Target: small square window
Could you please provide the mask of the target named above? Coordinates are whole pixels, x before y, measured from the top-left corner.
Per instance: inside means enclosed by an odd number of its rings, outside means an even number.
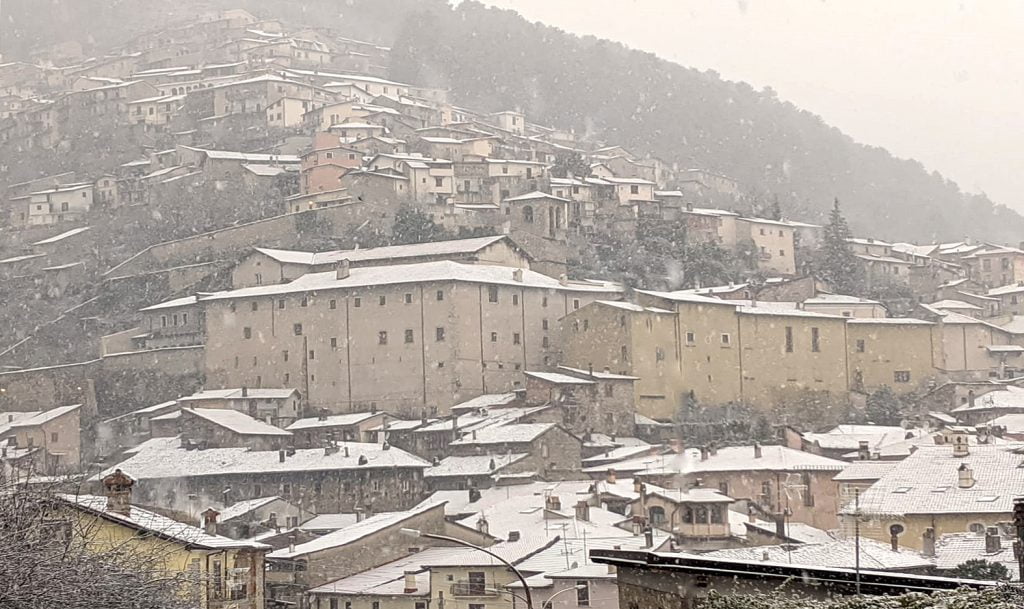
[[[315,360],[315,351],[313,350],[309,350],[308,355],[308,359],[311,360]]]
[[[687,332],[686,333],[686,343],[689,345],[694,345],[696,341],[695,336],[695,332],[689,331]]]
[[[301,323],[297,323],[293,324],[293,331],[294,335],[299,336],[303,335],[303,327]]]
[[[512,299],[512,303],[514,306],[518,306],[519,302],[519,295],[517,294],[513,294]]]
[[[513,333],[513,344],[516,345],[520,345],[521,343],[521,337],[520,333]]]
[[[723,346],[727,346],[731,345],[731,335],[727,333],[722,333],[721,336],[721,343]]]
[[[251,339],[252,337],[252,332],[250,327],[244,327],[243,330],[243,335],[244,339]]]
[[[437,342],[443,342],[445,339],[445,327],[437,327],[435,331],[435,337]]]
[[[864,353],[866,348],[865,341],[864,339],[857,339],[856,342],[856,351],[860,353]]]
[[[911,371],[894,371],[894,383],[909,383],[911,380]]]
[[[580,307],[580,300],[578,299],[573,299],[573,310],[578,310]]]
[[[379,297],[379,306],[385,306],[387,301],[387,297],[383,295]]]
[[[256,301],[252,301],[251,304],[251,311],[255,312],[258,311],[258,302]]]
[[[285,300],[283,299],[279,299],[277,303],[277,308],[280,309],[285,309]]]
[[[356,296],[353,300],[353,307],[356,308],[360,308],[361,306],[361,298]]]
[[[488,286],[488,301],[492,303],[499,303],[499,294],[497,286]]]
[[[330,345],[332,349],[336,349],[338,345],[337,338],[335,337],[331,337],[330,340]]]
[[[337,308],[337,301],[333,299],[329,301],[329,308],[333,310]]]
[[[542,307],[545,307],[545,309],[548,305],[548,298],[549,297],[546,296],[542,297]]]
[[[549,323],[547,319],[542,319],[542,330],[546,330],[545,331],[549,329]]]
[[[307,296],[303,296],[299,304],[303,307],[307,307],[308,305],[308,298]]]
[[[407,345],[414,342],[414,331],[411,329],[406,329],[404,333],[404,341]]]
[[[439,289],[436,293],[436,300],[439,301],[443,301],[444,299],[444,291]]]
[[[496,332],[491,332],[490,338],[492,343],[494,343],[498,341],[498,333]]]
[[[405,304],[411,304],[413,301],[413,295],[410,293],[405,293],[404,296],[404,300]]]
[[[378,336],[378,345],[388,345],[388,337],[386,331],[379,331]]]

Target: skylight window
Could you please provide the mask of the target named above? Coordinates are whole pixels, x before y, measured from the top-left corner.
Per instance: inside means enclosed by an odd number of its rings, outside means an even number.
[[[933,488],[931,492],[936,493],[943,493],[952,488],[948,485],[944,485],[942,486],[938,486],[934,488]]]
[[[909,487],[903,486],[905,487],[899,487],[893,490],[892,493],[895,494],[905,494],[909,492],[912,488],[913,487]]]
[[[997,495],[988,495],[977,498],[977,502],[987,503],[991,503],[996,501],[1000,497]]]

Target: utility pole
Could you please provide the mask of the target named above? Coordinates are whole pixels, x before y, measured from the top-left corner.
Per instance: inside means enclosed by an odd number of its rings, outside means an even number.
[[[859,489],[855,489],[855,510],[854,514],[855,520],[855,570],[856,592],[858,596],[861,594],[860,559],[860,522],[859,493]]]

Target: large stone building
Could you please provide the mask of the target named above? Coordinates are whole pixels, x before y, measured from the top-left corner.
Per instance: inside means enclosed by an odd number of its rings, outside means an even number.
[[[287,284],[245,288],[201,297],[207,330],[206,357],[207,383],[224,386],[296,387],[305,398],[307,406],[342,413],[376,408],[419,416],[423,408],[435,408],[441,413],[460,401],[486,393],[508,391],[522,384],[524,370],[552,366],[560,359],[559,319],[597,299],[618,298],[621,288],[606,283],[557,280],[529,270],[443,261],[404,265],[352,268],[342,259],[336,271],[307,274]]]

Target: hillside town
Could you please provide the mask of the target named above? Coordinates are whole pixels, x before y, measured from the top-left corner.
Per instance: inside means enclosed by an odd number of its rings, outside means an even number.
[[[765,572],[845,594],[939,591],[1021,578],[1024,473],[1024,243],[887,241],[849,231],[838,200],[829,218],[804,217],[711,167],[685,167],[595,136],[540,124],[518,107],[494,111],[461,107],[449,90],[390,80],[388,47],[235,9],[146,32],[104,56],[86,57],[72,44],[49,49],[31,61],[0,62],[0,147],[58,159],[45,174],[0,160],[0,448],[3,482],[10,487],[59,488],[47,509],[88,532],[87,545],[157,544],[164,568],[189,581],[190,606],[208,609],[477,609],[696,606],[728,571],[756,590],[777,585]],[[637,274],[642,252],[710,252],[727,263],[691,262]],[[118,151],[77,160],[95,128],[119,140]],[[688,577],[685,591],[667,590],[667,573]]]

